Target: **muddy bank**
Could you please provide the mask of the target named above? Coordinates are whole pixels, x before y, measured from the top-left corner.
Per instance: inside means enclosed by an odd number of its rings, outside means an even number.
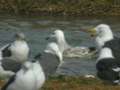
[[[20,15],[30,15],[28,16],[34,15],[38,16],[39,15],[44,15],[61,16],[92,16],[119,16],[120,14],[120,1],[118,0],[0,0],[0,13],[6,13]]]

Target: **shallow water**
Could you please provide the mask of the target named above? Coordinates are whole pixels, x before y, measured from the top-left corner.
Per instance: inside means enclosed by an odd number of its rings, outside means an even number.
[[[73,46],[94,46],[94,41],[91,39],[90,38],[89,34],[86,33],[80,30],[93,27],[101,23],[105,23],[109,24],[114,31],[115,34],[119,36],[120,29],[119,31],[120,25],[120,18],[117,17],[113,18],[102,18],[98,19],[94,18],[74,18],[56,17],[48,17],[30,18],[11,17],[0,16],[0,46],[2,46],[13,41],[13,35],[17,32],[24,32],[27,38],[27,40],[31,49],[31,58],[35,56],[38,53],[43,51],[49,41],[46,41],[45,38],[52,32],[56,29],[60,29],[64,30],[65,34],[65,36],[69,44]],[[91,58],[87,57],[89,58],[64,58],[65,63],[63,65],[58,71],[57,73],[61,74],[72,75],[80,75],[91,74],[95,74],[96,70],[95,69],[95,58]]]

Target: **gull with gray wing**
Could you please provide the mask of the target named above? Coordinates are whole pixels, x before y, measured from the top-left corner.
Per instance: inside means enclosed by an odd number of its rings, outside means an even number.
[[[47,47],[44,51],[43,53],[36,55],[34,60],[30,61],[30,60],[25,62],[22,67],[14,76],[10,78],[8,82],[3,86],[1,90],[38,90],[42,87],[49,75],[54,74],[59,66],[61,66],[63,58],[62,57],[62,53],[60,52],[58,47],[56,43],[49,43]]]

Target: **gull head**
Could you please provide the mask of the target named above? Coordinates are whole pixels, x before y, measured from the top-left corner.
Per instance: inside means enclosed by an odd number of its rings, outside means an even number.
[[[112,31],[109,25],[105,24],[100,24],[96,26],[96,27],[89,30],[87,31],[92,35],[90,36],[94,36],[99,37],[97,36],[101,37],[108,36],[108,37],[112,36]]]
[[[25,40],[26,39],[24,33],[16,33],[14,37],[15,37],[16,40]]]
[[[50,35],[50,36],[46,38],[47,40],[53,38],[57,40],[55,41],[62,41],[66,38],[64,38],[64,34],[62,30],[58,29],[56,30],[51,34]]]
[[[114,38],[113,35],[112,31],[109,25],[105,24],[100,24],[96,26],[96,27],[89,30],[87,31],[92,35],[90,36],[95,37],[95,41],[97,46],[99,49],[108,41],[112,40]]]

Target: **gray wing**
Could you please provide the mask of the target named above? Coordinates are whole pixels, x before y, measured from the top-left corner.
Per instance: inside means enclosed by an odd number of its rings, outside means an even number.
[[[56,72],[56,69],[57,69],[59,64],[60,64],[59,58],[55,55],[49,53],[43,53],[40,55],[40,58],[38,59],[44,71],[44,72],[46,76],[48,76],[54,74]],[[39,56],[39,55],[38,56]]]
[[[7,59],[3,59],[1,62],[1,64],[4,70],[16,72],[19,70],[20,70],[22,64],[18,62],[14,61],[16,60]]]

